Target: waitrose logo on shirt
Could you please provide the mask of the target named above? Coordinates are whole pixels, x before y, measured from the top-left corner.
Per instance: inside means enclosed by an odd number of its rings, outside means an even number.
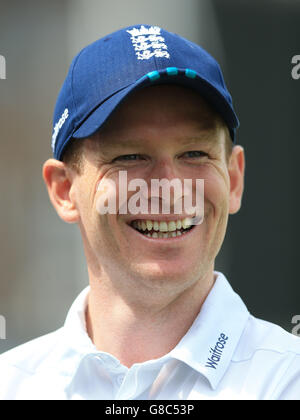
[[[205,367],[208,367],[216,370],[221,359],[223,352],[224,349],[227,343],[228,337],[223,333],[221,333],[219,337],[217,342],[213,348],[210,348],[210,355],[206,363]]]

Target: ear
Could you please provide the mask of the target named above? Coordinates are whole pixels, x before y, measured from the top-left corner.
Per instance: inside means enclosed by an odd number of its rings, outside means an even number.
[[[230,180],[230,189],[229,212],[230,214],[234,214],[238,212],[241,206],[242,197],[244,189],[244,184],[245,162],[244,149],[238,145],[233,147],[232,153],[229,160],[228,169]]]
[[[61,219],[68,223],[76,223],[79,219],[79,213],[76,207],[76,203],[72,200],[72,196],[71,192],[74,180],[74,177],[71,177],[70,172],[64,163],[55,159],[48,159],[43,166],[43,177],[48,190],[50,200]]]

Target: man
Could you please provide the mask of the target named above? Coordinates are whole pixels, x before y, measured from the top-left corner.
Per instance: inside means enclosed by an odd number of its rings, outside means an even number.
[[[160,28],[147,25],[139,25],[120,30],[88,46],[74,59],[56,104],[52,142],[54,158],[44,163],[43,174],[50,199],[58,214],[65,222],[79,224],[87,262],[90,284],[74,302],[63,328],[8,352],[1,357],[0,397],[4,399],[111,399],[300,399],[300,340],[279,327],[253,317],[238,296],[234,293],[224,275],[215,271],[215,260],[224,239],[229,214],[235,214],[240,208],[244,183],[244,149],[235,144],[236,130],[239,124],[219,67],[215,60],[199,46]],[[154,180],[180,181],[182,187],[187,180],[192,181],[190,189],[181,189],[175,198],[175,190],[166,198],[166,190],[151,190]],[[182,212],[174,211],[179,198],[197,198],[200,191],[203,205],[182,207]],[[135,190],[129,184],[145,186],[138,195],[140,203],[134,200]],[[171,212],[163,211],[163,202],[169,202]],[[145,211],[132,211],[138,209],[143,200]],[[155,198],[160,212],[153,212]],[[204,190],[199,190],[200,180],[204,181]]]

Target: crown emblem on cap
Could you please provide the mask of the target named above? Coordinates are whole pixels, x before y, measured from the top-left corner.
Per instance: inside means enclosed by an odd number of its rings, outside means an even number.
[[[135,28],[126,31],[131,35],[130,39],[135,50],[136,54],[138,60],[148,60],[153,57],[160,58],[165,58],[169,59],[170,55],[167,50],[168,50],[165,40],[163,36],[161,36],[161,28],[152,26],[148,28],[142,25],[139,29]]]
[[[127,30],[127,31],[131,36],[135,37],[143,35],[160,35],[161,28],[160,27],[152,26],[149,28],[147,28],[142,25],[140,28],[141,29],[135,28],[134,28],[131,30]]]

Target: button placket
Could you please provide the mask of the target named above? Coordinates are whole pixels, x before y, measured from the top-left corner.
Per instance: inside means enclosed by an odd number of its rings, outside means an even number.
[[[137,376],[139,368],[135,366],[136,367],[131,367],[128,371],[126,375],[123,375],[123,378],[122,384],[119,389],[116,396],[116,399],[133,399],[137,392]]]
[[[116,379],[117,384],[120,386],[122,386],[123,383],[125,378],[125,374],[119,374]]]
[[[102,354],[97,354],[97,358],[104,368],[106,373],[110,379],[113,384],[119,389],[121,387],[125,377],[128,371],[128,368],[127,368],[120,363],[117,359],[108,354]]]

